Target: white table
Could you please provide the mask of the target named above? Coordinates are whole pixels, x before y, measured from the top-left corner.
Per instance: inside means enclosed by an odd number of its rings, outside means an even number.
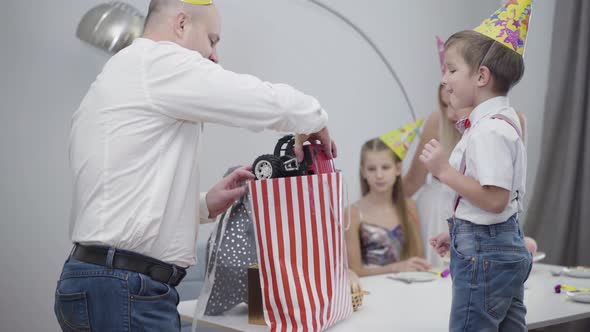
[[[361,278],[362,286],[371,293],[365,296],[362,307],[347,319],[330,328],[330,332],[367,331],[448,331],[448,320],[450,312],[451,294],[451,282],[449,278],[441,279],[431,282],[407,284],[380,276]],[[555,294],[553,289],[556,284],[566,284],[578,287],[590,287],[590,279],[578,279],[561,276],[553,277],[549,271],[559,271],[562,267],[536,263],[526,284],[525,301],[528,310],[527,323],[529,330],[590,317],[590,305],[572,301],[564,294]],[[219,316],[206,316],[198,320],[198,326],[207,326],[216,328],[222,331],[245,331],[259,332],[268,330],[263,326],[251,325],[247,324],[247,306],[243,304]],[[192,322],[197,300],[181,302],[178,307],[182,319]]]

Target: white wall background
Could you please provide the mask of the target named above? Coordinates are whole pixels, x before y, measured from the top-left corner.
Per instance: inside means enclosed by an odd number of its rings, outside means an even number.
[[[70,118],[90,85],[109,56],[80,42],[74,35],[78,20],[99,0],[5,1],[0,16],[0,76],[0,285],[0,331],[58,331],[52,310],[54,288],[62,264],[71,246],[67,236],[71,194],[67,150]],[[255,74],[269,81],[288,83],[318,98],[330,114],[330,130],[340,146],[337,166],[346,173],[351,200],[359,198],[357,173],[359,148],[364,141],[410,121],[411,117],[399,87],[388,74],[384,66],[360,36],[338,19],[305,0],[218,0],[223,29],[220,51],[222,64],[228,69]],[[381,48],[401,79],[419,116],[427,116],[436,107],[436,89],[440,76],[434,38],[437,34],[445,38],[455,31],[472,28],[496,9],[500,1],[486,0],[355,1],[351,0],[323,0],[361,27]],[[544,100],[548,79],[549,56],[555,0],[536,0],[527,44],[525,77],[511,94],[512,104],[528,117],[529,189],[531,194],[539,158]],[[256,134],[241,130],[211,125],[206,128],[204,154],[201,160],[203,190],[216,182],[230,165],[250,163],[257,155],[271,151],[278,134],[269,132]],[[149,0],[127,1],[145,12]]]

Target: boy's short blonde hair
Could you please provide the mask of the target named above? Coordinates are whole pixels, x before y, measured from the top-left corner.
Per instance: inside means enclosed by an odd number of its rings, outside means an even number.
[[[490,71],[494,80],[493,90],[498,93],[507,94],[511,88],[519,82],[524,73],[524,62],[522,56],[505,46],[484,35],[472,30],[465,30],[454,34],[445,42],[445,51],[454,46],[458,47],[459,52],[463,57],[473,73],[481,66],[486,66]]]

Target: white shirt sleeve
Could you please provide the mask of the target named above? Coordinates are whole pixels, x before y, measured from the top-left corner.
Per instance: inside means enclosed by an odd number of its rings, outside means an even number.
[[[227,70],[194,52],[173,44],[159,44],[146,54],[143,60],[145,87],[147,96],[157,111],[178,119],[196,122],[208,122],[260,131],[266,129],[307,134],[318,131],[327,125],[328,116],[315,98],[304,94],[287,85],[264,82],[254,76],[235,73]]]
[[[477,133],[471,136],[466,149],[466,172],[479,181],[482,186],[496,186],[511,191],[513,184],[514,164],[515,148],[516,144],[515,139],[519,139],[514,130],[510,125],[500,120],[483,122]]]

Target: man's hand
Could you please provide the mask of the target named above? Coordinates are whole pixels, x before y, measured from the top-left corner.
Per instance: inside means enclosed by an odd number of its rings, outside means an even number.
[[[337,158],[337,150],[335,142],[331,138],[327,127],[325,127],[317,132],[309,135],[303,134],[296,134],[295,139],[294,151],[296,155],[298,161],[302,162],[304,158],[303,149],[302,147],[304,142],[307,141],[314,143],[314,141],[318,140],[324,148],[329,159],[330,158]]]
[[[211,188],[206,195],[206,202],[209,213],[209,218],[214,218],[229,208],[238,199],[247,193],[247,188],[244,183],[245,181],[254,179],[255,178],[251,170],[251,166],[244,166],[235,170]]]
[[[442,173],[446,171],[451,167],[440,143],[435,139],[433,139],[425,145],[422,153],[419,158],[421,162],[423,162],[426,168],[431,172],[434,177],[440,178]]]
[[[437,235],[430,239],[430,243],[432,247],[436,250],[440,257],[444,257],[450,249],[450,236],[448,232],[444,232]]]

